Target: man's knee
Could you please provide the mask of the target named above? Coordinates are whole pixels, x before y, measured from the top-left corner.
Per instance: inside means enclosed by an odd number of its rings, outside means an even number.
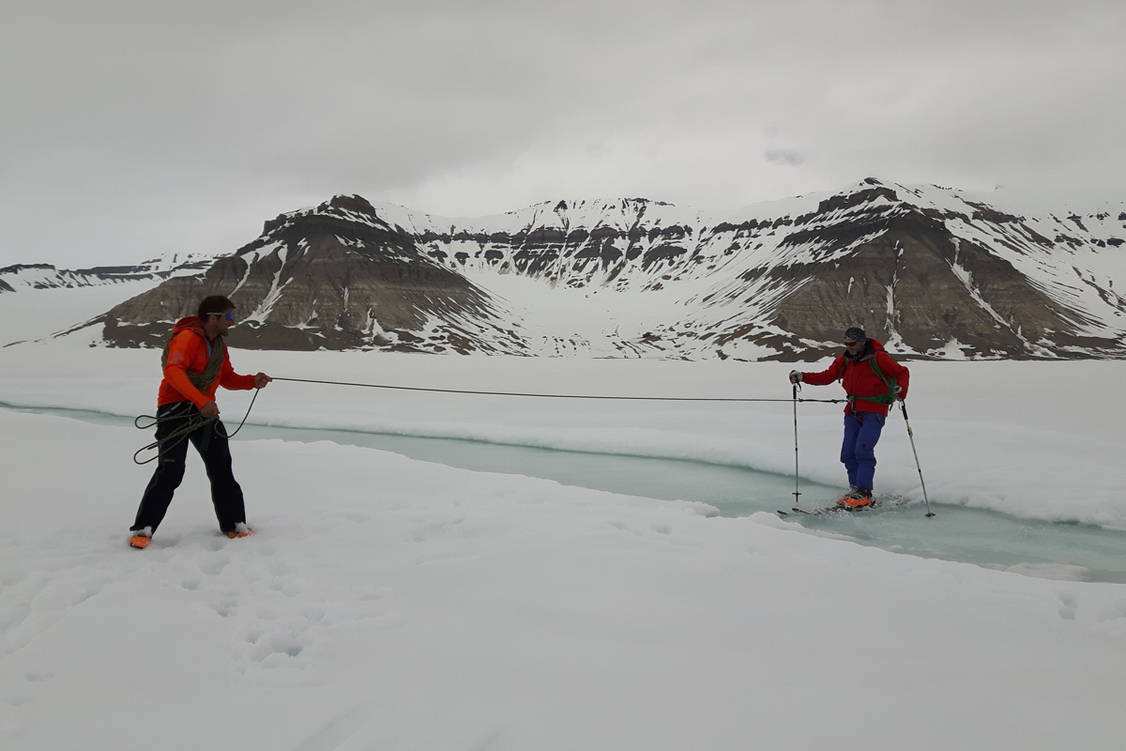
[[[167,483],[171,482],[177,484],[181,481],[185,473],[185,464],[182,459],[174,457],[166,457],[159,460],[157,470],[157,474],[161,482]]]

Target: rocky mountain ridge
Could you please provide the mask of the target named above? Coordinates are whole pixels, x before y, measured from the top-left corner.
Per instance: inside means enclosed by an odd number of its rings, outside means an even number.
[[[204,293],[226,293],[239,305],[242,323],[232,331],[232,345],[272,348],[387,349],[429,352],[763,359],[814,358],[833,350],[844,326],[860,324],[901,355],[936,358],[1126,358],[1126,247],[1126,204],[1093,213],[1029,215],[950,188],[900,185],[868,179],[840,192],[757,205],[725,216],[643,199],[551,201],[490,218],[446,219],[346,195],[267,221],[259,238],[195,274],[173,278],[99,316],[105,342],[115,346],[156,345],[164,339],[170,321],[192,309]]]
[[[51,264],[18,264],[0,268],[0,293],[13,292],[22,289],[51,289],[88,287],[142,280],[154,280],[165,279],[178,274],[187,274],[202,271],[214,261],[214,256],[196,253],[180,253],[174,252],[131,265],[104,266],[81,269],[61,269]]]

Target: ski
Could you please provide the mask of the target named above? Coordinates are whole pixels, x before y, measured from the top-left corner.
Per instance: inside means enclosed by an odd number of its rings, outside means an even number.
[[[811,516],[818,516],[841,513],[849,513],[867,510],[876,506],[865,507],[857,509],[852,509],[834,505],[809,509],[797,507],[792,507],[789,511],[779,510],[776,512],[781,516],[788,516],[792,514],[797,514]]]
[[[795,506],[788,510],[776,510],[777,515],[785,517],[794,514],[813,516],[820,516],[840,514],[861,514],[891,508],[905,504],[908,500],[901,496],[883,497],[871,505],[860,507],[847,507],[835,505],[812,508],[802,508]]]

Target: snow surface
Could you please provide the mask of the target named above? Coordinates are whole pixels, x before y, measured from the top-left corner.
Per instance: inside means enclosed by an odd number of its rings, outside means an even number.
[[[128,465],[136,431],[0,410],[0,426],[21,441],[0,455],[7,495],[0,516],[0,747],[15,749],[565,749],[806,748],[877,749],[1119,749],[1126,650],[1126,586],[1057,582],[884,552],[806,534],[771,516],[709,518],[698,504],[662,502],[585,490],[518,476],[468,472],[331,443],[238,442],[234,454],[258,536],[232,542],[216,533],[198,460],[148,551],[129,550],[122,534],[149,471]],[[44,462],[63,457],[67,472],[43,472]]]
[[[283,382],[274,383],[256,402],[251,422],[270,425],[343,429],[427,437],[462,438],[528,446],[699,460],[788,474],[793,472],[793,418],[786,375],[795,363],[685,362],[650,360],[452,356],[358,352],[239,352],[233,357],[237,369],[283,377],[441,388],[569,394],[783,399],[783,403],[643,402],[462,396]],[[1121,433],[1126,412],[1126,363],[1115,361],[1074,362],[913,362],[908,408],[931,500],[994,510],[1024,517],[1092,523],[1126,530],[1126,474]],[[81,408],[128,416],[151,411],[160,367],[157,351],[77,347],[66,339],[0,348],[3,402],[19,406]],[[799,410],[802,474],[829,485],[842,481],[839,451],[842,405],[802,404]],[[899,411],[889,421],[879,447],[878,490],[922,500],[917,471]],[[229,392],[220,400],[226,419],[241,418],[250,392]],[[842,398],[843,390],[836,386],[803,389],[804,398]],[[808,372],[827,367],[827,360],[796,365]]]
[[[768,514],[725,519],[701,503],[660,501],[578,488],[513,474],[473,472],[341,444],[235,440],[233,454],[257,536],[233,542],[217,534],[199,458],[191,454],[186,479],[149,550],[129,550],[125,535],[151,468],[131,465],[129,457],[147,438],[139,431],[0,409],[5,449],[0,455],[0,749],[45,749],[602,749],[1119,749],[1122,743],[1121,707],[1126,697],[1126,585],[1050,580],[1034,565],[1019,573],[891,553],[811,531]],[[1126,363],[912,363],[911,419],[932,500],[1126,528],[1121,431]],[[263,423],[445,436],[748,465],[784,473],[793,470],[792,405],[590,401],[431,394],[278,382],[261,392],[251,419]],[[437,387],[564,393],[788,398],[787,364],[236,351],[236,370],[280,376]],[[129,415],[151,411],[160,367],[157,351],[87,348],[54,340],[0,349],[0,387],[11,405],[78,407]],[[801,404],[802,474],[839,483],[840,405]],[[901,417],[895,416],[880,443],[879,488],[921,497]],[[229,424],[241,418],[249,393],[221,392],[220,405]],[[837,386],[803,391],[810,398],[839,397]]]

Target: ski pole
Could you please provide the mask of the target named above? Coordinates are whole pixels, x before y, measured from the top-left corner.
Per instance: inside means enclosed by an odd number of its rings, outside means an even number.
[[[798,435],[797,412],[797,396],[799,388],[798,384],[794,383],[792,387],[793,399],[794,440],[795,446],[795,489],[794,493],[795,499],[795,507],[800,505],[799,498],[801,494],[799,487],[799,472]]]
[[[913,452],[926,506],[926,518],[934,517],[935,515],[930,509],[928,498],[915,444],[912,430],[910,426],[907,412],[904,401],[899,401],[904,418]]]

